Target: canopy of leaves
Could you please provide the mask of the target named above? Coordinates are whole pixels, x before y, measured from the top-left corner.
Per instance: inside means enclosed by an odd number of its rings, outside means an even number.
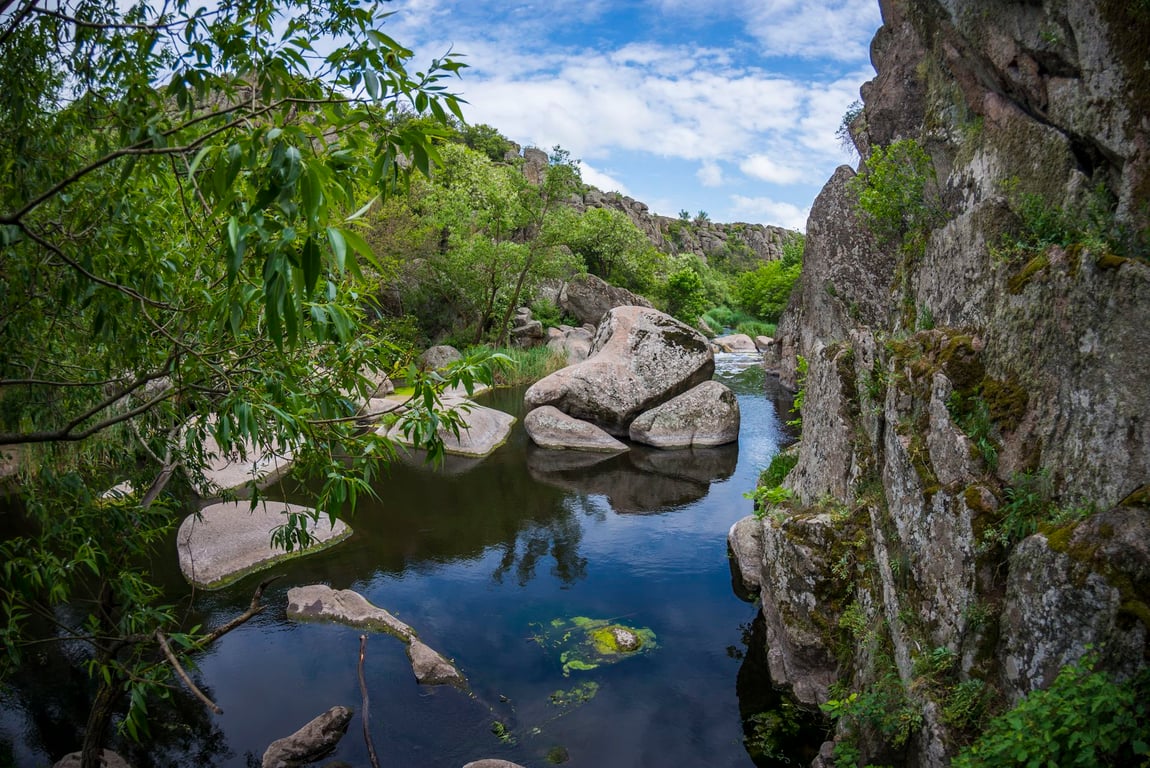
[[[88,765],[121,696],[131,699],[123,727],[135,738],[146,734],[145,695],[171,672],[158,658],[156,632],[168,632],[184,650],[197,648],[204,635],[184,634],[139,565],[184,509],[165,489],[172,477],[200,475],[209,434],[227,451],[292,447],[301,468],[325,479],[315,505],[333,516],[365,491],[389,445],[355,428],[355,402],[369,394],[365,372],[392,370],[405,362],[393,335],[371,325],[373,281],[389,271],[364,238],[360,223],[374,201],[404,187],[409,168],[429,174],[449,115],[461,120],[459,103],[442,82],[464,66],[449,54],[417,72],[407,69],[412,53],[381,31],[385,16],[374,3],[349,0],[226,2],[210,7],[144,1],[128,6],[106,0],[21,0],[0,18],[0,446],[17,446],[24,461],[20,485],[34,534],[0,544],[0,633],[8,662],[18,662],[33,617],[59,624],[55,606],[78,597],[92,598],[62,632],[91,646],[89,672],[101,682],[85,748]],[[435,446],[438,427],[458,428],[457,416],[439,414],[435,383],[412,373],[417,392],[408,427]],[[307,539],[300,519],[288,518],[279,538],[289,548]],[[128,478],[139,491],[127,500],[102,499],[102,490]],[[467,360],[454,374],[465,382],[488,375]],[[403,110],[428,115],[430,122],[396,120]]]

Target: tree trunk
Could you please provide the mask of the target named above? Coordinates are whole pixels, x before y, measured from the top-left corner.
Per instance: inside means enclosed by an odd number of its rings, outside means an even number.
[[[101,768],[101,761],[106,733],[110,724],[118,694],[116,687],[101,679],[98,690],[86,723],[82,745],[81,768]]]

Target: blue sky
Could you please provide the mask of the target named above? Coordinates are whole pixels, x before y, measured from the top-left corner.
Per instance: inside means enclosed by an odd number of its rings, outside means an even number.
[[[392,0],[387,32],[415,52],[417,66],[454,48],[470,66],[454,87],[468,102],[463,111],[470,122],[491,124],[517,143],[549,149],[559,144],[582,162],[585,182],[636,197],[663,215],[705,210],[714,221],[745,221],[802,228],[815,195],[838,164],[851,161],[834,136],[844,111],[858,96],[859,85],[874,76],[867,49],[880,20],[877,0],[711,0],[550,0],[544,3],[509,0]]]

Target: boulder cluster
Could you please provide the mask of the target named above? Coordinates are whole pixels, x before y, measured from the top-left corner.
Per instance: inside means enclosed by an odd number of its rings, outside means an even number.
[[[698,331],[651,307],[621,306],[610,309],[602,317],[585,359],[539,380],[527,390],[525,427],[532,440],[542,448],[610,452],[628,449],[618,437],[661,448],[723,445],[738,440],[739,410],[735,396],[726,386],[710,380],[714,372],[714,358],[710,343]]]

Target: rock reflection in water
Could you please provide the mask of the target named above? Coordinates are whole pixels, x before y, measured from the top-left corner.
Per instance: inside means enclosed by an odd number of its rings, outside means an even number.
[[[612,509],[618,514],[651,514],[682,508],[707,496],[712,482],[731,477],[739,461],[737,444],[713,448],[700,448],[669,451],[635,446],[627,453],[607,457],[582,452],[549,450],[528,446],[527,465],[531,477],[540,482],[582,495],[596,494],[605,496]]]

